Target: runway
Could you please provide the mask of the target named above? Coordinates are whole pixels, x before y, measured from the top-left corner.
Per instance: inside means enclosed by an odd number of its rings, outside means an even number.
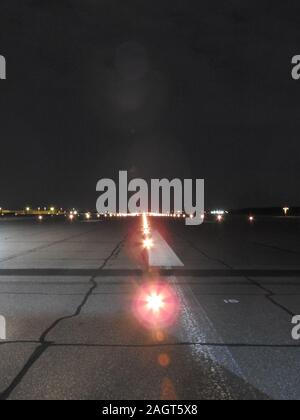
[[[242,218],[234,218],[223,223],[209,222],[197,227],[188,227],[182,222],[150,217],[154,246],[148,253],[142,247],[141,221],[140,217],[121,220],[60,221],[52,220],[0,220],[0,314],[6,320],[6,339],[0,340],[0,399],[190,399],[299,399],[300,342],[292,339],[292,317],[300,313],[300,248],[298,219],[266,218],[250,223]],[[174,296],[174,314],[167,323],[150,328],[135,312],[135,300],[143,287],[159,283]]]

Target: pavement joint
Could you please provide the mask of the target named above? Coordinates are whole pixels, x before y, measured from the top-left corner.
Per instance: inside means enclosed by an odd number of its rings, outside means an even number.
[[[86,231],[85,232],[68,237],[61,240],[51,242],[29,250],[21,253],[16,254],[6,258],[0,260],[0,263],[10,261],[16,258],[31,254],[41,250],[47,249],[54,245],[60,244],[65,242],[73,238],[85,235],[93,230],[90,229]]]
[[[245,275],[243,277],[251,284],[256,286],[265,292],[267,293],[263,296],[265,296],[267,300],[269,300],[273,305],[282,310],[286,313],[292,317],[296,315],[286,307],[284,305],[280,304],[273,299],[275,295],[271,290],[261,284],[257,281]],[[217,259],[213,257],[211,257],[206,253],[199,249],[199,247],[194,244],[189,240],[182,238],[183,239],[191,246],[196,250],[209,259],[220,263],[224,266],[231,270],[234,270],[234,267],[219,259]]]
[[[33,352],[23,367],[10,384],[0,395],[0,400],[7,400],[11,394],[15,389],[21,382],[25,376],[36,362],[47,350],[51,346],[51,342],[48,342],[46,339],[49,334],[57,325],[63,321],[77,317],[81,312],[93,292],[98,286],[97,282],[94,280],[97,276],[97,272],[102,270],[108,263],[111,259],[115,257],[119,253],[122,246],[126,239],[122,239],[112,251],[110,255],[106,258],[101,266],[96,270],[94,274],[89,281],[91,285],[89,289],[84,296],[83,299],[73,314],[68,316],[62,317],[53,322],[41,335],[39,341],[38,340],[39,345]]]

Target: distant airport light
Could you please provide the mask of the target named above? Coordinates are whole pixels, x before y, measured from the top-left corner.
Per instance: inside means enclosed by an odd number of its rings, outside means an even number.
[[[72,214],[69,215],[69,220],[72,221],[74,220],[74,215]]]
[[[217,220],[219,223],[223,221],[223,217],[220,213],[217,217]]]
[[[249,221],[252,222],[254,221],[254,217],[253,216],[249,216]]]
[[[283,211],[285,215],[285,216],[289,213],[290,209],[289,207],[285,207],[284,206]]]
[[[41,215],[39,215],[38,218],[39,221],[42,221],[43,220],[43,216]]]
[[[30,207],[26,207],[26,212],[30,212],[31,208],[30,210]]]
[[[150,234],[150,230],[149,227],[147,227],[143,229],[143,232],[145,236],[148,236]]]
[[[86,219],[89,220],[91,219],[91,212],[90,214],[89,212],[85,214]]]
[[[224,210],[214,210],[210,212],[212,216],[213,215],[219,215],[224,216],[227,212]]]

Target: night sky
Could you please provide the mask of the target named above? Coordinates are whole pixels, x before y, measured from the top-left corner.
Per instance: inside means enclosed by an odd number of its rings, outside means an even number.
[[[8,208],[32,205],[54,204],[94,209],[97,196],[95,189],[98,178],[117,176],[119,170],[127,169],[133,177],[153,178],[160,177],[182,177],[204,178],[206,183],[206,206],[232,208],[253,206],[300,205],[300,83],[291,79],[291,58],[300,53],[300,1],[228,0],[48,0],[0,0],[0,53],[7,59],[7,81],[0,80],[0,206]]]

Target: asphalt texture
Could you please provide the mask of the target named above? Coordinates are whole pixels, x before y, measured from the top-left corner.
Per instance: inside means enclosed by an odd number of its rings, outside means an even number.
[[[183,222],[150,218],[151,226],[169,246],[168,252],[176,255],[183,265],[178,268],[171,265],[151,267],[142,246],[141,218],[119,220],[63,221],[11,220],[3,218],[0,222],[0,314],[6,320],[6,339],[0,340],[0,399],[85,399],[92,400],[115,399],[300,399],[300,342],[292,339],[292,316],[300,314],[300,220],[285,218],[266,218],[250,223],[245,219],[237,218],[219,223],[211,221],[197,227],[186,227]],[[157,282],[164,285],[176,295],[176,316],[166,325],[150,327],[138,317],[133,304],[142,287]]]

